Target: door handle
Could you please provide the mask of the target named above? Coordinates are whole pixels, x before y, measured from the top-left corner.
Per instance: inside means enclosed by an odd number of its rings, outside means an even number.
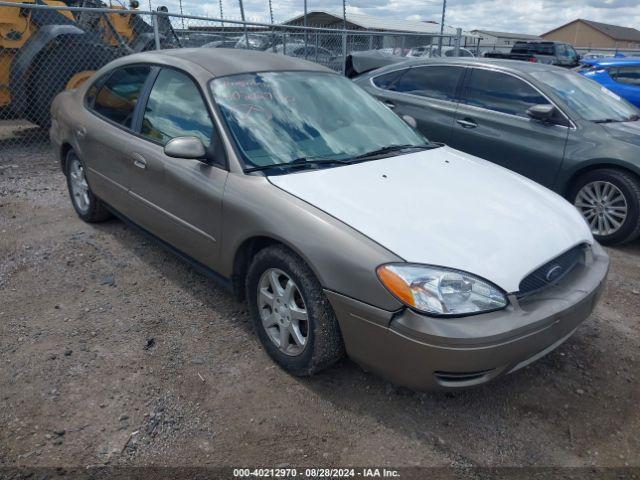
[[[464,128],[469,128],[467,129],[473,128],[477,128],[478,124],[470,119],[459,119],[455,121]]]
[[[146,160],[145,159],[142,155],[135,153],[132,154],[133,162],[134,166],[143,170],[146,170],[147,166]]]
[[[77,136],[82,139],[83,138],[86,136],[87,131],[85,127],[79,127],[76,131]]]
[[[396,106],[393,102],[389,101],[383,101],[384,105],[391,109],[395,109],[396,107]]]

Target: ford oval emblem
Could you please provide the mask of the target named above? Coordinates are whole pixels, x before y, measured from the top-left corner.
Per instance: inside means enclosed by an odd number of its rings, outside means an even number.
[[[545,279],[550,283],[558,279],[562,273],[563,269],[560,265],[553,265],[547,272],[545,276]]]

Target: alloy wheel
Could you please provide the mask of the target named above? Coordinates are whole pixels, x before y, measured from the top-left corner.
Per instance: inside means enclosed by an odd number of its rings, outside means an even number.
[[[86,213],[90,208],[89,187],[85,175],[84,169],[82,164],[78,158],[72,158],[69,169],[70,184],[73,201],[76,206],[82,213]]]
[[[269,338],[277,347],[283,353],[290,356],[300,355],[304,350],[307,344],[309,329],[309,321],[307,309],[299,289],[293,280],[283,271],[275,268],[270,268],[263,273],[258,284],[257,298],[259,311],[262,324]]]
[[[627,200],[622,192],[617,186],[610,182],[604,181],[596,181],[585,184],[578,192],[575,199],[574,204],[585,218],[590,227],[593,234],[600,236],[607,236],[616,233],[622,226],[625,222],[628,212]]]

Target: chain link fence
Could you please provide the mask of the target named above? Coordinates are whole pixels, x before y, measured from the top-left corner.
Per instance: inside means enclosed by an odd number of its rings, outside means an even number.
[[[404,55],[416,48],[437,48],[438,35],[364,30],[348,30],[294,25],[270,24],[173,14],[161,7],[156,11],[133,10],[122,7],[108,8],[98,0],[69,1],[55,6],[42,3],[19,3],[15,1],[0,1],[0,147],[34,142],[47,143],[50,123],[50,105],[58,92],[80,86],[98,69],[109,62],[124,55],[150,50],[176,48],[244,48],[294,56],[321,64],[337,72],[343,72],[347,55],[354,51],[377,50]],[[465,46],[460,37],[449,36],[443,38],[443,44]]]

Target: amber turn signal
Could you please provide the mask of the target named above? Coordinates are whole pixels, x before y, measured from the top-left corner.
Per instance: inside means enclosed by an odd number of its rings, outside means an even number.
[[[382,265],[377,268],[377,274],[380,280],[386,288],[400,300],[407,305],[411,306],[415,306],[415,301],[410,287],[403,278],[393,271],[391,269],[388,265]]]

